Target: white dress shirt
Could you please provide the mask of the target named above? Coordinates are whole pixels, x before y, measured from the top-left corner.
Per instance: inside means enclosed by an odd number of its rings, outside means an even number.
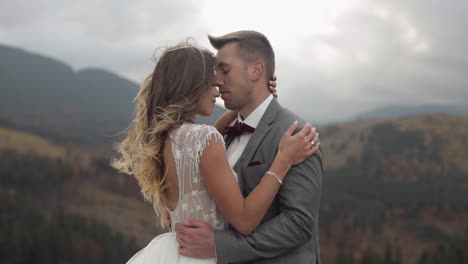
[[[243,133],[243,134],[234,138],[229,146],[226,151],[227,159],[232,169],[243,152],[246,146],[252,135],[252,133]],[[231,126],[237,122],[242,122],[256,129],[258,125],[265,112],[274,97],[271,95],[265,99],[252,113],[243,120],[239,113],[238,118],[231,123]],[[236,179],[238,182],[238,176],[233,170]]]

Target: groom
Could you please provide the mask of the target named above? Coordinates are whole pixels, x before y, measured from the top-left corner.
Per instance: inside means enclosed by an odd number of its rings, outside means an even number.
[[[318,227],[319,209],[321,195],[323,166],[322,162],[323,156],[320,148],[316,153],[302,163],[291,168],[276,197],[261,223],[253,233],[248,236],[243,236],[233,229],[222,231],[214,231],[208,223],[192,220],[186,225],[176,223],[176,230],[180,247],[179,251],[181,255],[197,258],[217,258],[217,263],[316,263],[320,264],[319,231]],[[227,138],[227,157],[236,174],[243,195],[247,196],[259,182],[273,161],[277,150],[278,143],[286,130],[296,119],[305,124],[297,115],[282,107],[270,93],[267,82],[272,78],[275,68],[274,53],[269,41],[263,34],[253,31],[237,31],[218,37],[208,36],[212,46],[218,50],[217,55],[218,62],[216,83],[227,108],[239,112],[238,120],[256,129],[252,134],[244,134],[235,138]],[[179,240],[180,233],[184,234],[185,240]]]

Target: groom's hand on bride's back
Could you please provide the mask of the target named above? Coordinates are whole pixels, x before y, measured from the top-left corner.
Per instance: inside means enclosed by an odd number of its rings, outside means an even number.
[[[215,256],[215,236],[214,231],[211,225],[205,222],[196,220],[188,220],[185,224],[181,223],[175,223],[176,237],[179,244],[179,254],[183,256],[201,259],[214,258]]]

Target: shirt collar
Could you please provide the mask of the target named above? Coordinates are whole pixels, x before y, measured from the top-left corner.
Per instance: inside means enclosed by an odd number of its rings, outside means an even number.
[[[270,103],[273,99],[273,95],[270,94],[250,115],[245,119],[243,121],[239,113],[238,114],[238,119],[237,117],[238,122],[242,122],[254,128],[256,128],[264,114]]]

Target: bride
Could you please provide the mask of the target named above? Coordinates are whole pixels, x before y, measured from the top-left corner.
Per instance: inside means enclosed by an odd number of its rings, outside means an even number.
[[[215,127],[195,124],[196,115],[208,116],[212,113],[216,99],[220,94],[214,83],[216,58],[207,50],[185,42],[165,50],[159,59],[152,74],[145,80],[136,98],[136,113],[124,139],[118,146],[119,158],[113,161],[112,165],[121,172],[134,176],[138,182],[145,200],[151,202],[163,227],[193,219],[201,220],[210,224],[213,229],[221,230],[227,228],[228,223],[243,234],[250,234],[260,222],[274,198],[288,170],[294,165],[301,162],[314,153],[318,147],[310,144],[311,140],[318,141],[316,134],[311,131],[310,125],[306,125],[301,131],[294,135],[298,122],[293,123],[283,136],[274,161],[260,183],[248,197],[243,197],[232,171],[225,156],[225,147],[221,127],[230,123],[228,115],[224,116],[218,126],[219,132]],[[216,263],[215,259],[194,259],[180,256],[174,230],[170,232],[157,236],[148,245],[133,256],[127,263],[137,264],[144,263]],[[208,157],[224,157],[215,164]]]

